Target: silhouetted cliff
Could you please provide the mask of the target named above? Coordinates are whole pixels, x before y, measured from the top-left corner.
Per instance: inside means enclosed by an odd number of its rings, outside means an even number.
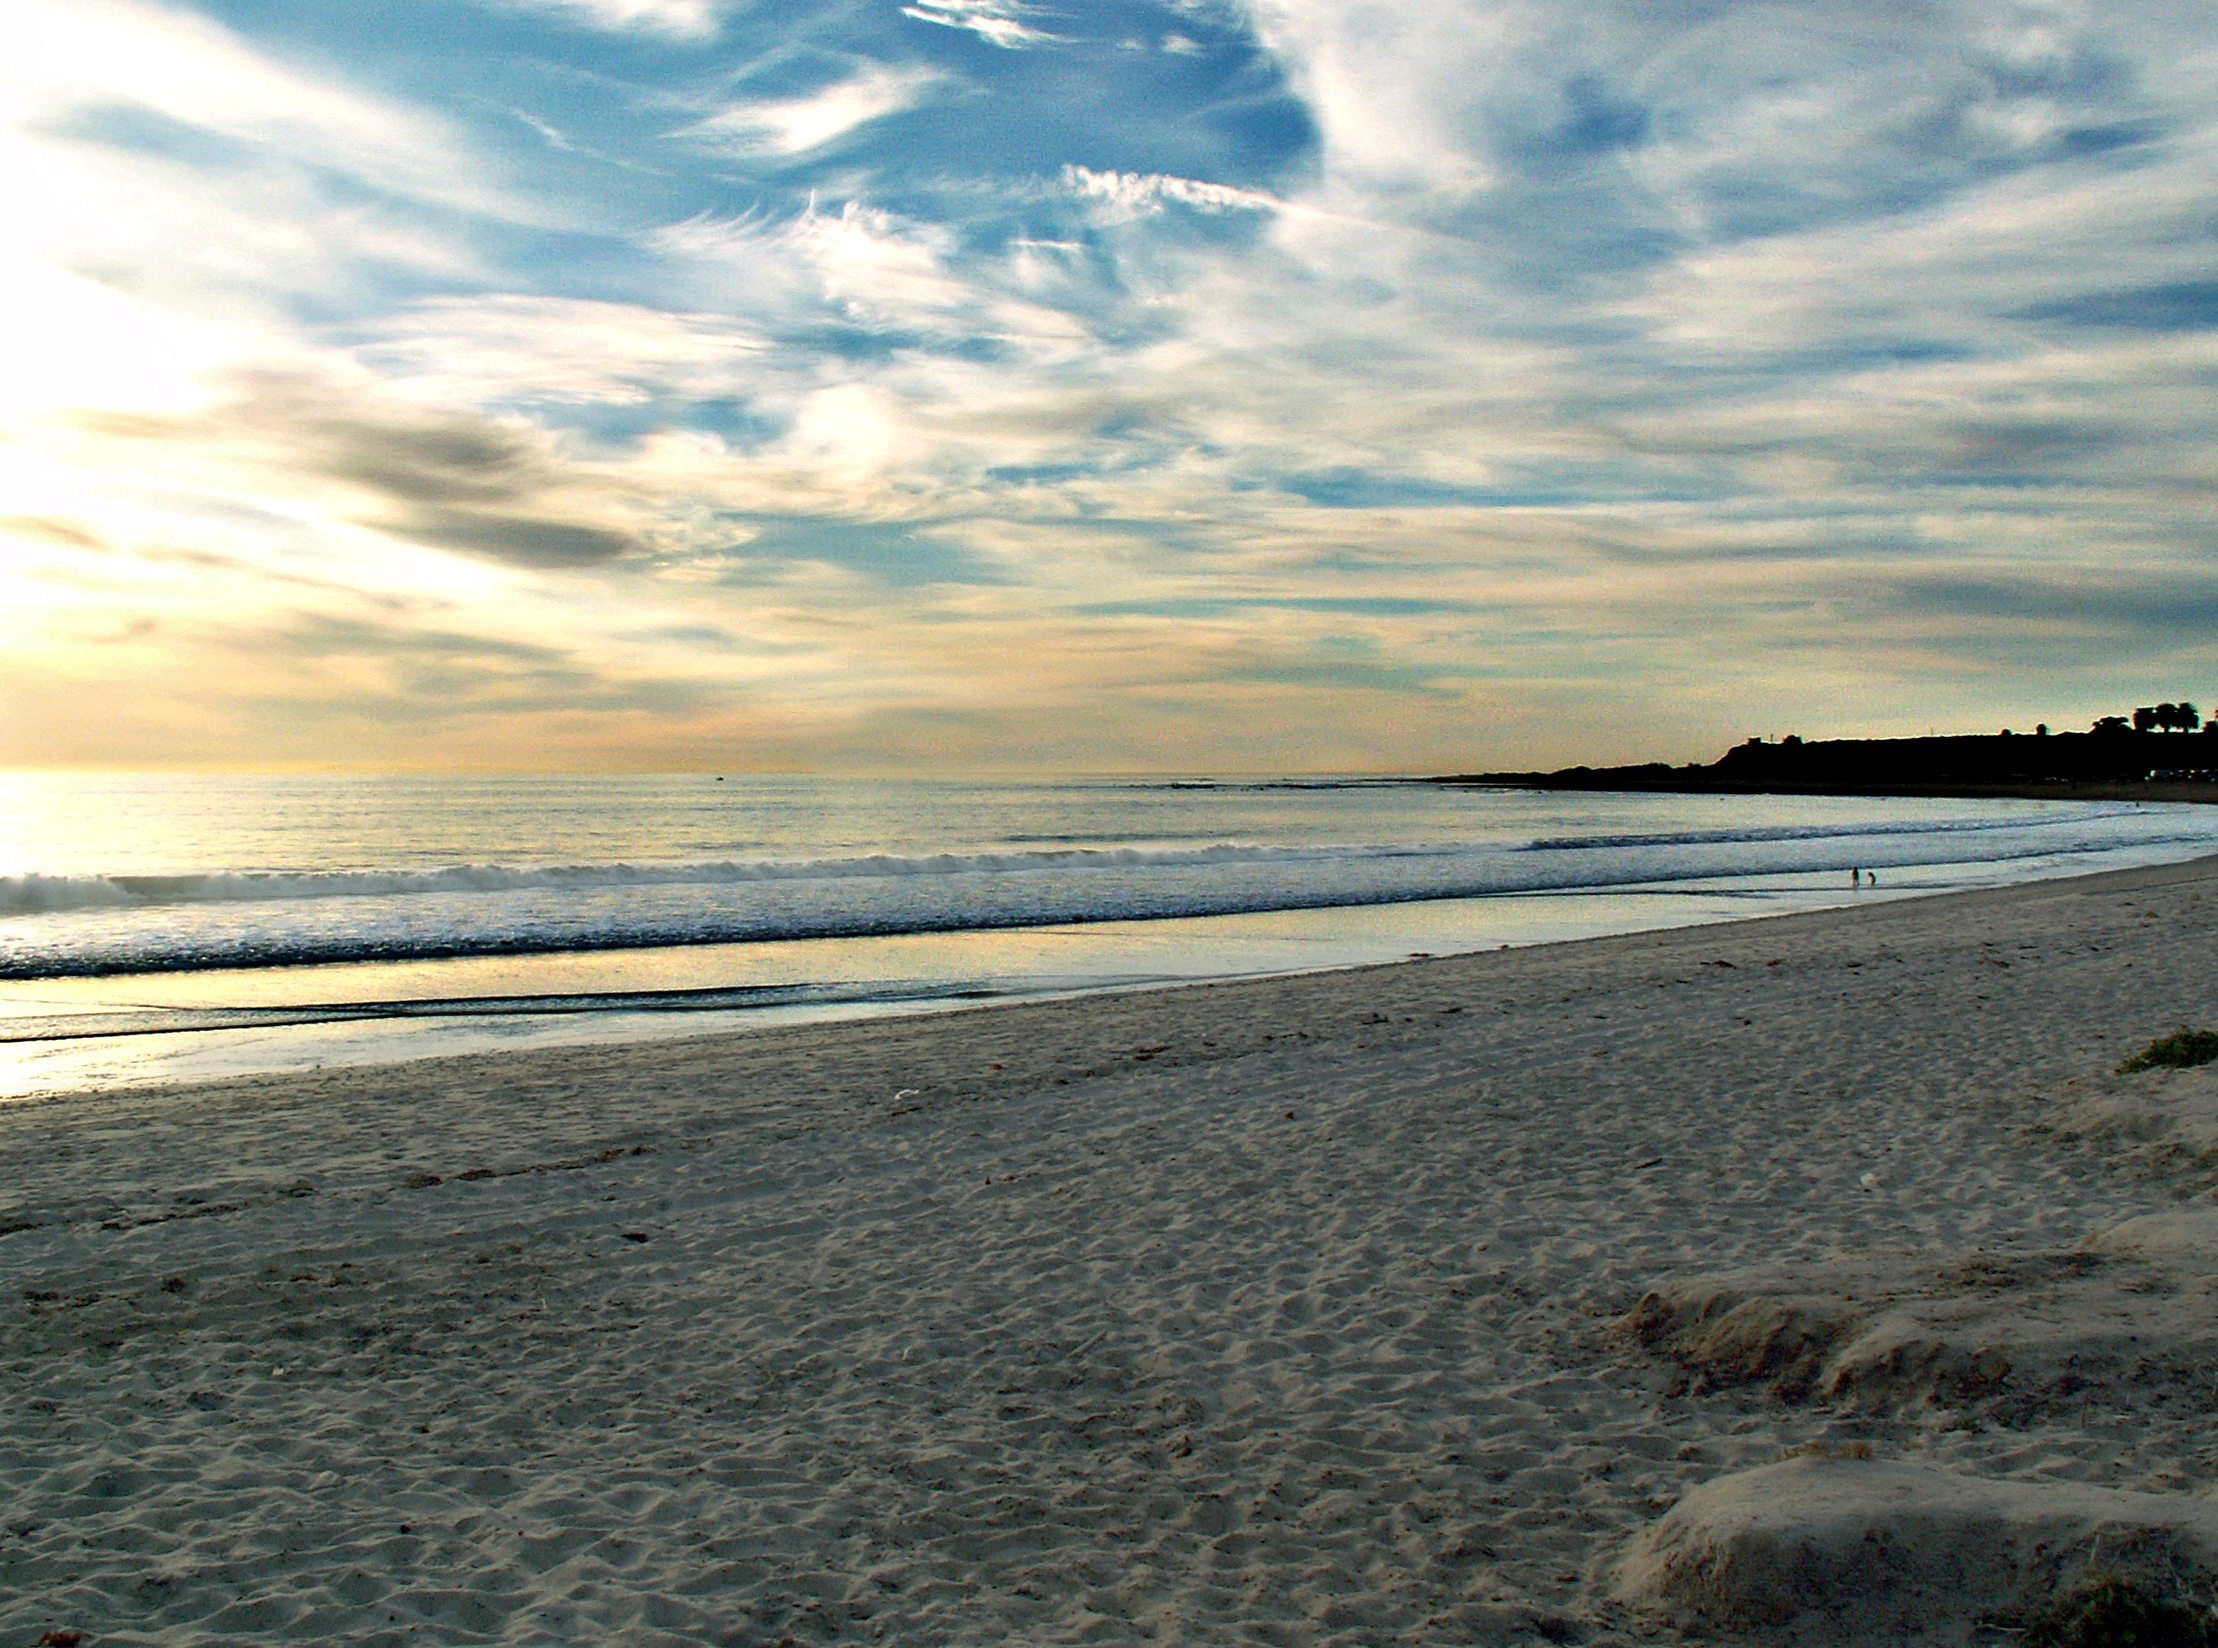
[[[2128,794],[2141,799],[2218,799],[2218,732],[2180,733],[2138,731],[2113,727],[2094,732],[1818,741],[1750,739],[1710,764],[1673,767],[1660,763],[1604,768],[1576,767],[1548,772],[1455,775],[1439,782],[1486,783],[1538,788],[1798,793]]]

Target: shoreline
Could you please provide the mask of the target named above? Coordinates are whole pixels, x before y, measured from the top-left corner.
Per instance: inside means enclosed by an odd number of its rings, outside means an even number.
[[[2073,1095],[2154,1036],[2218,1014],[2218,858],[2068,879],[1345,970],[624,1046],[537,1050],[23,1102],[0,1109],[0,1312],[7,1320],[0,1444],[19,1518],[0,1542],[0,1629],[99,1631],[101,1642],[503,1640],[931,1642],[1631,1643],[1675,1636],[1613,1587],[1623,1552],[1689,1491],[1797,1448],[1845,1446],[1987,1482],[2067,1482],[2193,1498],[2218,1480],[2206,1402],[2165,1385],[1993,1423],[1977,1399],[1847,1403],[1699,1385],[1618,1328],[1647,1294],[1716,1271],[1875,1252],[2041,1254],[2210,1193],[2210,1178],[2051,1126]]]
[[[1854,894],[1823,907],[1567,938],[1450,954],[1417,954],[1385,960],[1282,973],[1156,982],[1049,998],[971,1003],[948,1013],[919,1015],[927,1025],[944,1016],[970,1024],[980,1015],[1084,1013],[1095,1004],[1126,1003],[1136,1013],[1209,992],[1226,993],[1225,1013],[1245,1012],[1233,996],[1252,991],[1269,998],[1283,988],[1317,984],[1331,995],[1336,981],[1353,987],[1374,979],[1455,967],[1511,966],[1535,957],[1607,965],[1621,951],[1634,954],[1678,940],[1699,948],[1707,937],[1741,943],[1767,933],[1799,932],[1803,924],[1856,924],[1910,906],[1943,922],[1961,907],[1974,920],[1990,906],[2007,906],[2026,894],[2079,888],[2127,893],[2208,879],[2218,888],[2218,854],[2185,860],[1951,891],[1907,891],[1891,886],[1867,904]],[[816,1036],[835,1038],[847,1030],[868,1041],[884,1021],[860,1017],[813,1025],[774,1025],[588,1048],[558,1047],[461,1053],[407,1061],[410,1067],[461,1062],[562,1061],[572,1056],[651,1059],[753,1037]],[[135,1097],[176,1089],[225,1089],[306,1079],[314,1072],[259,1072],[242,1076],[132,1088]],[[62,1092],[0,1108],[0,1118],[22,1104],[66,1104],[93,1094]],[[349,1072],[342,1080],[400,1071],[371,1064]]]
[[[82,1088],[153,1085],[544,1046],[644,1043],[830,1021],[901,1016],[1237,979],[1258,979],[1741,920],[2090,874],[2170,861],[2207,843],[2177,842],[2044,857],[1933,865],[1879,859],[1886,885],[1844,892],[1829,871],[1801,870],[1194,917],[936,933],[310,965],[54,977],[0,983],[0,1104]]]

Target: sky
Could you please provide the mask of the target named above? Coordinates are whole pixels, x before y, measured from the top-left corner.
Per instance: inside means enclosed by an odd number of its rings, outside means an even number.
[[[0,129],[0,766],[932,771],[1425,771],[1710,758],[1741,739],[2066,727],[2159,698],[2218,699],[2218,35],[2201,0],[2077,3],[1616,0],[12,0]]]

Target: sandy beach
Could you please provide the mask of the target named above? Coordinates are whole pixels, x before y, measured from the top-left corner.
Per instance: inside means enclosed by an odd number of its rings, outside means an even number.
[[[2207,1070],[2111,1074],[2155,1036],[2218,1020],[2218,860],[2023,887],[1353,971],[639,1046],[525,1053],[32,1102],[0,1110],[0,1643],[77,1629],[88,1643],[1407,1644],[1744,1640],[2020,1641],[2029,1609],[2137,1550],[2189,1591],[2209,1577],[2216,1249],[2207,1239],[2218,1099]],[[1751,1501],[1866,1531],[1907,1503],[1932,1527],[2093,1527],[2096,1557],[2045,1533],[2039,1570],[1953,1612],[1916,1564],[1814,1571],[1803,1523],[1731,1543]]]

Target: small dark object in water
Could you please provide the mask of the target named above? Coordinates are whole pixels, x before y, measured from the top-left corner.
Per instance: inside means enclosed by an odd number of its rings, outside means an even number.
[[[38,1648],[76,1648],[83,1640],[83,1633],[78,1630],[70,1628],[49,1629],[37,1640]]]
[[[2108,1575],[2056,1603],[2031,1622],[2026,1640],[2029,1648],[2218,1648],[2218,1633],[2207,1616],[2182,1604],[2155,1597],[2126,1580]]]

